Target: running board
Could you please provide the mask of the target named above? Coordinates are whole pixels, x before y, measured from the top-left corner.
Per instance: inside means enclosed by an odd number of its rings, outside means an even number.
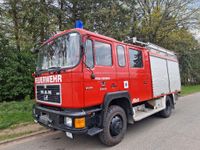
[[[146,102],[151,105],[152,105],[153,109],[151,108],[147,108],[146,109],[145,104],[140,105],[132,108],[133,110],[134,115],[133,116],[133,120],[135,121],[139,121],[154,114],[159,112],[165,109],[166,107],[166,101],[165,97],[159,99],[148,101],[150,102]]]
[[[96,127],[92,127],[94,128],[90,128],[87,133],[88,135],[93,136],[97,134],[98,134],[103,131],[103,129]]]

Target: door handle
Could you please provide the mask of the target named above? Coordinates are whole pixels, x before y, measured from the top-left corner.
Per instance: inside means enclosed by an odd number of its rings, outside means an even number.
[[[117,87],[118,86],[114,83],[112,83],[111,86],[113,88]]]
[[[145,84],[147,84],[147,81],[142,82]]]

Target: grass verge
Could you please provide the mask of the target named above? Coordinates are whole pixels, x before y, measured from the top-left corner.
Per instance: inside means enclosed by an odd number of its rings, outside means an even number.
[[[38,133],[45,132],[46,132],[49,130],[37,124],[33,123],[26,124],[22,123],[24,124],[19,124],[12,128],[11,128],[0,130],[1,131],[0,134],[0,144],[5,142],[14,140],[19,138],[24,137]]]
[[[33,133],[33,131],[26,131],[28,132],[17,133],[5,135],[4,136],[0,136],[0,142],[3,141],[10,139],[8,140],[12,139],[16,139],[15,138],[23,136],[29,134]]]
[[[8,128],[14,126],[18,124],[25,123],[31,123],[33,122],[32,113],[32,107],[34,102],[31,100],[26,100],[24,101],[18,101],[6,102],[0,103],[0,130]]]
[[[182,95],[183,96],[198,92],[200,92],[200,85],[191,85],[187,86],[182,86],[181,96]]]

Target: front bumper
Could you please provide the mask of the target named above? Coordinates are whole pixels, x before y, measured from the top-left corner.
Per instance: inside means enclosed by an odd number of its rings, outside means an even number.
[[[55,110],[50,108],[42,107],[44,106],[34,105],[33,108],[33,116],[36,121],[43,126],[54,129],[75,134],[86,134],[90,133],[90,130],[96,126],[96,121],[95,114],[101,110],[100,108],[95,108],[87,110]],[[83,128],[78,129],[74,127],[74,119],[77,118],[82,118],[80,117],[85,117],[86,122],[86,126]],[[64,124],[64,117],[69,117],[73,119],[72,127],[68,127],[68,126]],[[48,116],[48,119],[45,121],[44,122],[41,118],[42,115]]]

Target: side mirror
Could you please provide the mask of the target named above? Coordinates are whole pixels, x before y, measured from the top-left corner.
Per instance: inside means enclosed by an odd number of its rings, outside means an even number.
[[[86,54],[86,42],[88,38],[88,36],[86,35],[84,35],[83,38],[84,43],[83,41],[81,45],[82,53],[83,55]],[[96,77],[92,69],[93,67],[88,65],[87,63],[86,65],[86,63],[83,58],[83,62],[86,67],[88,70],[89,71],[91,72],[91,77],[90,75],[91,79],[95,79]]]
[[[86,45],[87,44],[83,43],[81,45],[81,55],[83,56],[85,54],[86,50]]]

